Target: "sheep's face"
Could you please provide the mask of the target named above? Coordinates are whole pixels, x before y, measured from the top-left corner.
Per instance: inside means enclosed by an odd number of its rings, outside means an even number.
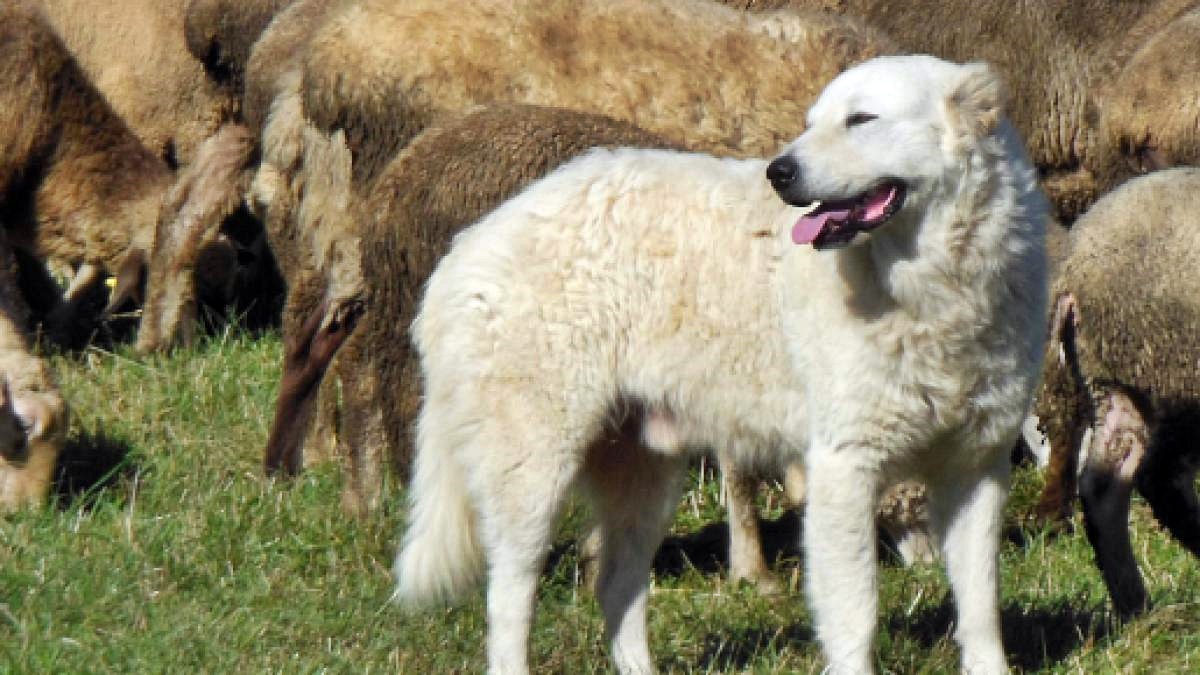
[[[814,209],[798,221],[792,233],[793,241],[819,248],[845,247],[858,237],[902,218],[919,218],[932,190],[962,171],[967,152],[995,128],[1001,115],[999,82],[987,67],[980,64],[960,65],[925,56],[875,58],[848,70],[831,82],[808,113],[808,129],[768,166],[768,176],[782,200],[801,207],[819,202]]]

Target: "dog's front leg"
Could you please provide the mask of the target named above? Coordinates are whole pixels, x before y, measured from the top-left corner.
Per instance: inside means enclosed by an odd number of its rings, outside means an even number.
[[[991,453],[996,459],[976,472],[952,471],[929,483],[931,524],[942,549],[942,553],[957,608],[958,619],[955,637],[960,646],[963,672],[972,675],[985,675],[1008,672],[1001,636],[999,608],[998,554],[1003,511],[1009,488],[1010,463],[1006,450],[999,449]]]
[[[808,596],[815,616],[816,632],[828,663],[827,673],[853,674],[874,672],[872,648],[877,618],[877,576],[875,514],[878,495],[877,474],[865,466],[866,453],[859,447],[835,444],[812,450],[807,460],[809,501],[805,511],[803,531]]]

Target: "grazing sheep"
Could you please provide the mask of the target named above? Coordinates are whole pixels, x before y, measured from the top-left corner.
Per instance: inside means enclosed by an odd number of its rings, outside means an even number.
[[[931,53],[955,61],[984,60],[994,65],[1021,96],[1013,98],[1012,120],[1023,134],[1059,217],[1069,223],[1105,190],[1135,174],[1097,126],[1102,114],[1097,92],[1104,88],[1124,61],[1148,37],[1199,3],[1194,0],[1154,0],[1135,2],[1112,0],[915,0],[903,3],[886,0],[722,0],[725,4],[744,9],[764,10],[785,7],[824,10],[861,19],[880,29],[907,51]],[[1168,79],[1133,74],[1126,84],[1141,83],[1141,106],[1155,111],[1153,137],[1181,145],[1196,137],[1196,89],[1175,88]],[[1179,72],[1181,77],[1194,77],[1195,50],[1180,50],[1178,45],[1195,43],[1195,28],[1160,41],[1153,68]],[[1181,127],[1165,117],[1184,109],[1190,110],[1191,130],[1183,117]],[[1116,86],[1112,90],[1128,94],[1130,87]],[[1131,130],[1124,123],[1117,128]]]
[[[793,137],[820,88],[845,67],[890,49],[885,39],[855,21],[808,11],[752,16],[702,0],[558,0],[498,3],[480,0],[449,3],[432,0],[364,0],[333,14],[312,38],[304,55],[302,104],[305,113],[320,130],[344,129],[355,158],[355,175],[369,177],[434,116],[478,103],[509,101],[593,111],[631,122],[688,147],[737,156],[767,156]]]
[[[1200,165],[1200,50],[1194,47],[1200,43],[1200,8],[1176,19],[1144,41],[1111,80],[1103,86],[1097,96],[1101,103],[1100,133],[1106,148],[1132,164],[1134,169],[1140,172],[1180,165]]]
[[[238,252],[248,250],[259,259],[267,256],[260,226],[255,223],[248,242],[238,242],[212,226],[237,212],[248,184],[255,148],[253,135],[244,126],[231,124],[224,126],[201,145],[193,162],[181,170],[166,196],[163,211],[168,216],[159,219],[147,268],[146,296],[136,342],[136,349],[144,354],[170,344],[190,342],[198,300],[206,295],[197,285],[207,283],[217,305],[236,295],[235,284],[239,276]]]
[[[355,0],[295,0],[274,17],[254,44],[247,60],[243,104],[243,115],[246,125],[257,133],[264,129],[272,104],[281,92],[280,78],[286,73],[300,67],[302,55],[311,37],[330,15]]]
[[[184,28],[188,50],[204,67],[210,77],[230,90],[233,95],[240,98],[248,59],[255,43],[276,14],[295,0],[189,0],[185,7]]]
[[[1195,439],[1200,430],[1200,396],[1195,369],[1200,352],[1200,284],[1193,272],[1200,245],[1200,168],[1162,170],[1130,181],[1101,199],[1073,226],[1071,248],[1055,284],[1056,303],[1044,388],[1036,409],[1047,429],[1054,456],[1075,455],[1087,428],[1093,435],[1079,482],[1087,533],[1116,610],[1125,618],[1146,609],[1147,597],[1129,541],[1128,515],[1131,490],[1136,487],[1149,503],[1156,518],[1189,550],[1200,556],[1200,510],[1193,482],[1198,464]]]
[[[47,497],[56,463],[65,438],[67,411],[53,378],[45,364],[31,352],[25,329],[29,318],[27,308],[17,286],[15,257],[4,233],[0,231],[0,510],[42,503]],[[10,11],[0,11],[0,46],[5,42],[4,24],[14,16]]]
[[[174,167],[189,164],[203,141],[236,115],[236,100],[207,77],[201,64],[188,52],[184,32],[185,0],[115,0],[107,3],[90,0],[39,0],[54,27],[90,79],[145,144]]]
[[[289,288],[313,287],[312,293],[319,292],[315,264],[308,260],[308,252],[294,245],[296,230],[287,223],[291,204],[298,203],[300,184],[288,185],[297,199],[280,203],[270,212],[266,206],[283,183],[266,178],[279,175],[274,164],[286,167],[300,163],[302,125],[274,134],[268,147],[285,149],[272,155],[277,161],[259,166],[259,135],[272,101],[280,96],[279,79],[293,68],[306,36],[325,15],[340,4],[324,0],[298,0],[277,13],[255,44],[247,67],[243,109],[245,125],[226,125],[202,144],[196,163],[182,174],[173,195],[206,195],[209,201],[186,212],[178,208],[160,224],[155,252],[150,261],[147,288],[148,302],[144,310],[136,345],[141,353],[156,351],[190,340],[197,299],[192,278],[178,276],[188,269],[201,270],[205,249],[196,244],[236,243],[236,258],[245,257],[256,264],[236,265],[241,285],[256,289],[257,315],[272,316],[279,303],[276,295],[283,297],[285,339],[301,325],[286,322],[300,313],[288,310]],[[248,235],[235,243],[235,237],[217,235],[215,223],[223,222],[221,234],[228,234],[230,217],[241,215],[249,221]],[[291,114],[287,120],[299,122],[303,117]],[[241,208],[248,191],[252,198]],[[256,189],[248,188],[253,179]],[[311,309],[315,302],[303,304]]]
[[[171,180],[171,170],[139,141],[89,81],[36,6],[23,2],[10,2],[0,7],[0,217],[11,245],[42,261],[53,260],[66,263],[78,271],[63,305],[52,314],[53,323],[65,331],[72,327],[75,302],[92,286],[102,281],[101,270],[119,276],[109,307],[137,294],[143,260],[151,247],[161,199]]]

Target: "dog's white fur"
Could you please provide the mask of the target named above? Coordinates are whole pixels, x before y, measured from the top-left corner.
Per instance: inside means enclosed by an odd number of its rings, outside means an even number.
[[[644,625],[650,562],[678,498],[682,446],[728,447],[737,452],[804,453],[809,483],[804,525],[808,591],[821,644],[833,672],[870,672],[877,611],[874,514],[880,488],[903,477],[928,484],[934,533],[941,544],[956,601],[964,670],[1004,672],[998,610],[997,552],[1012,449],[1039,373],[1046,300],[1044,228],[1047,207],[1016,133],[1002,117],[1000,85],[985,65],[959,66],[928,57],[894,57],[869,61],[838,76],[810,111],[807,131],[786,150],[800,164],[808,189],[831,199],[861,192],[884,176],[909,181],[908,201],[889,223],[838,251],[818,251],[790,243],[788,230],[801,211],[782,202],[764,178],[765,162],[645,150],[593,151],[539,181],[461,234],[430,280],[414,330],[425,379],[409,527],[396,562],[397,597],[408,604],[447,599],[474,581],[487,560],[488,662],[492,673],[524,673],[536,583],[569,488],[580,485],[594,502],[603,537],[598,593],[619,671],[652,672]],[[844,122],[851,111],[877,114],[877,121],[849,128]]]

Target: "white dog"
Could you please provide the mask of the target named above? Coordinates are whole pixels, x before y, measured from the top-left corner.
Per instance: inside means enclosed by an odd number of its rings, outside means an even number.
[[[618,669],[629,674],[654,671],[644,631],[651,559],[677,502],[684,447],[728,447],[737,452],[805,453],[809,499],[803,527],[808,592],[825,657],[835,672],[871,672],[877,605],[874,514],[881,487],[910,476],[928,484],[932,521],[955,593],[964,670],[1001,673],[1007,668],[999,628],[997,564],[1001,513],[1007,492],[1010,455],[1039,373],[1046,311],[1044,224],[1048,208],[1018,137],[1003,115],[1001,85],[989,68],[915,56],[871,60],[838,76],[809,111],[808,130],[772,163],[643,150],[593,151],[542,179],[461,234],[430,280],[414,330],[425,379],[409,527],[396,563],[397,597],[406,604],[448,599],[478,578],[487,559],[488,668],[495,673],[525,673],[535,587],[567,492],[576,485],[592,498],[604,538],[597,590]],[[794,207],[821,201],[809,214]]]

